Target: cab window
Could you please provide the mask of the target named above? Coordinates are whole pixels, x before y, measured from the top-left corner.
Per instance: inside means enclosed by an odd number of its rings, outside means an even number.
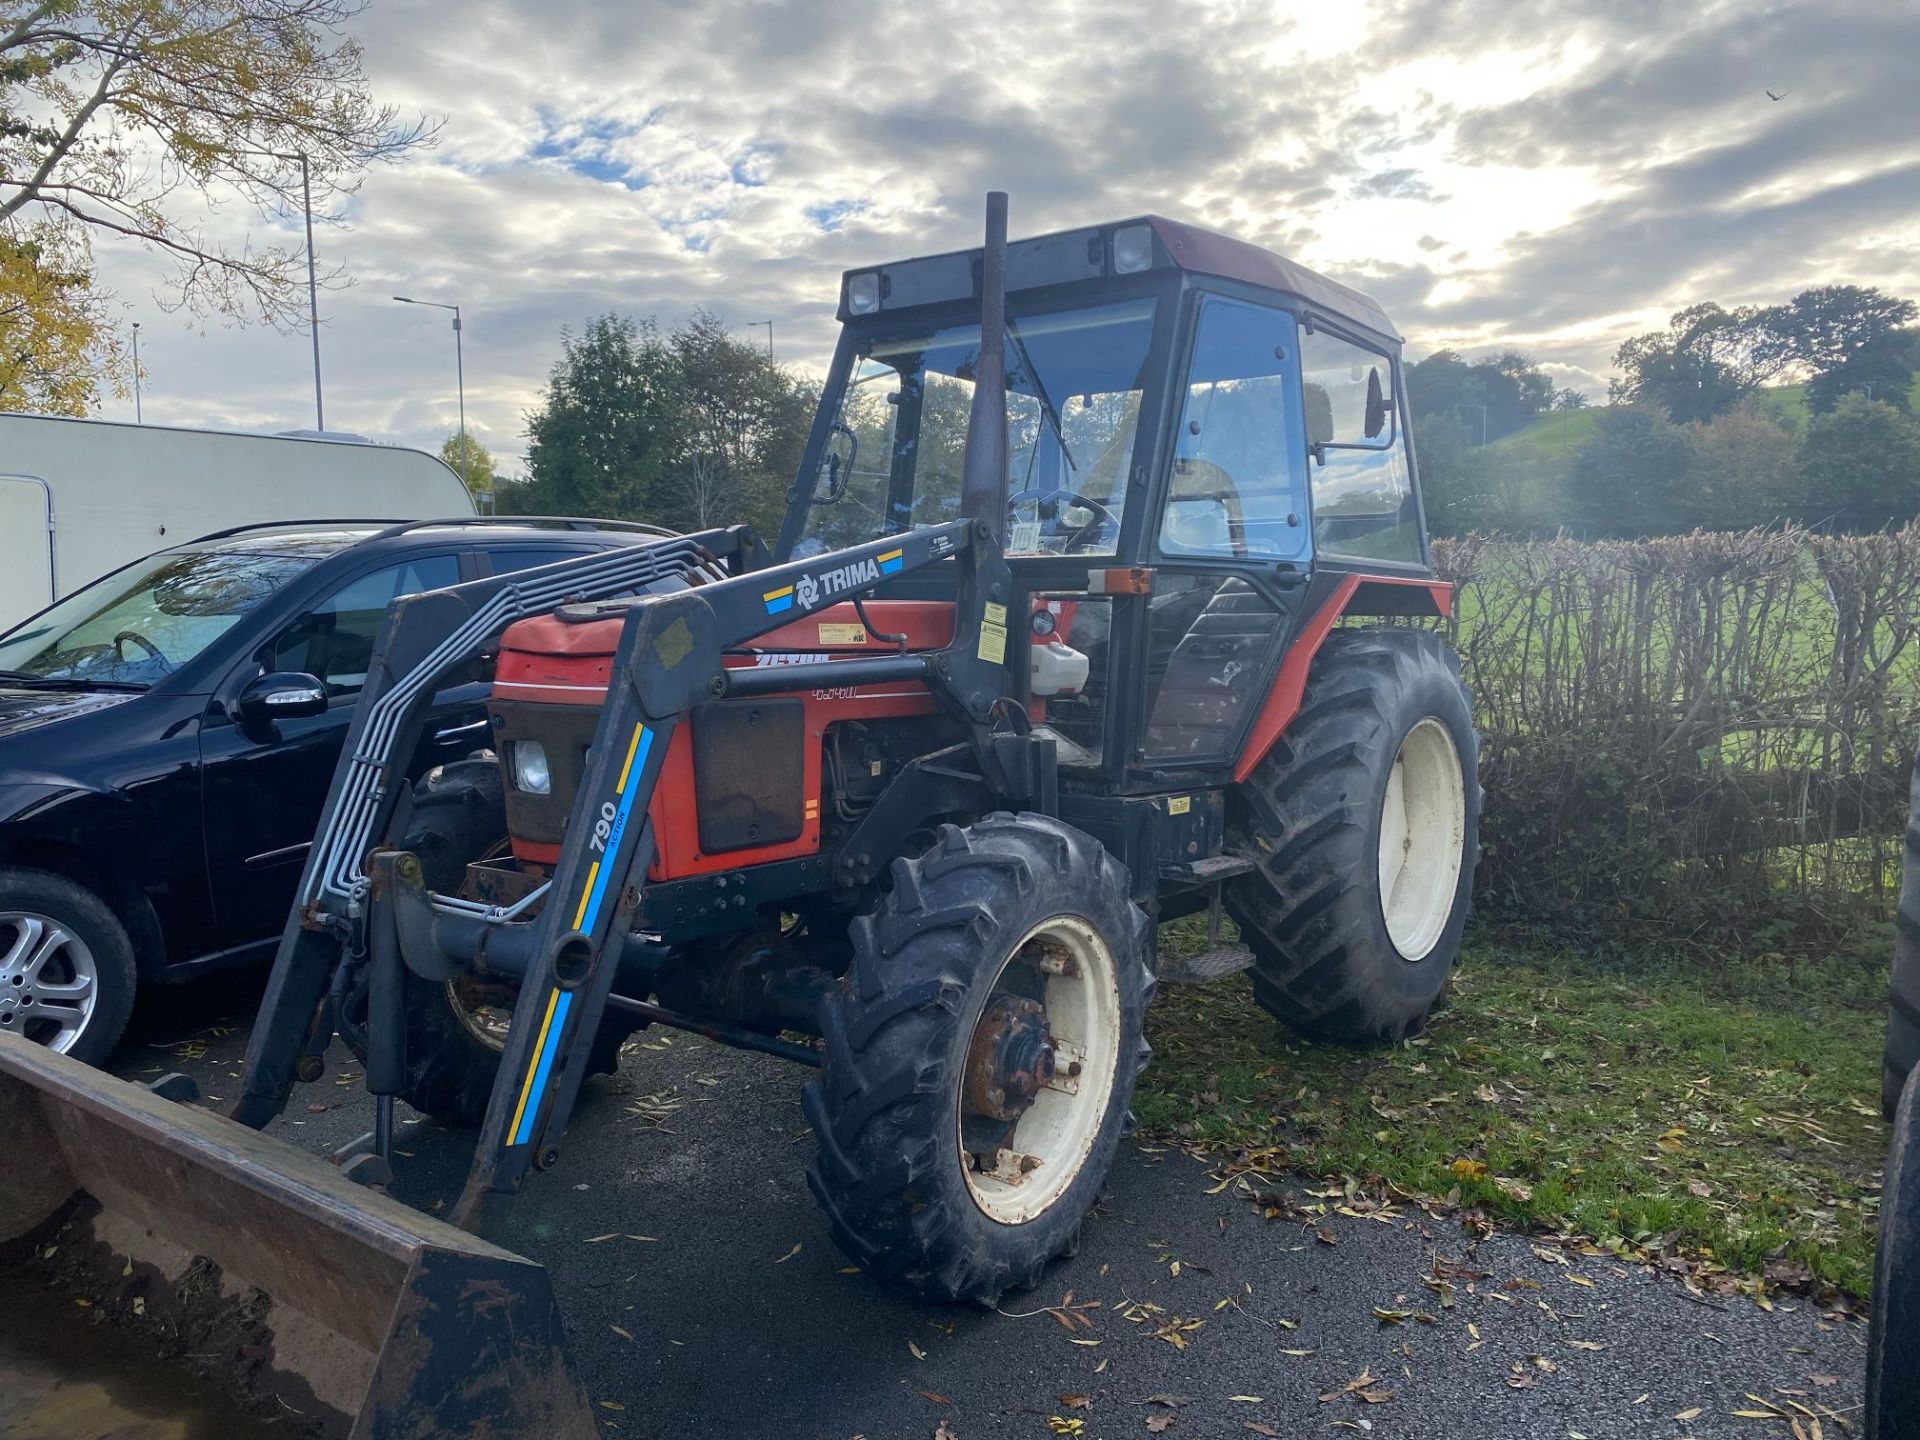
[[[1407,459],[1405,427],[1400,423],[1394,398],[1393,362],[1384,352],[1324,331],[1301,328],[1300,339],[1303,402],[1310,467],[1314,546],[1321,553],[1414,563],[1423,560],[1418,513]]]
[[[1175,445],[1169,496],[1159,533],[1163,555],[1286,561],[1304,556],[1309,546],[1302,468],[1304,453],[1293,421],[1291,348],[1295,323],[1289,313],[1218,296],[1204,297]]]
[[[459,584],[459,561],[454,554],[415,557],[355,578],[306,613],[273,642],[267,662],[270,669],[303,672],[320,677],[332,697],[356,693],[364,685],[376,641],[390,602],[398,597]]]

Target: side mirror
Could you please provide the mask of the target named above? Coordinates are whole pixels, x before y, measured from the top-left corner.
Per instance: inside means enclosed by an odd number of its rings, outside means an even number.
[[[235,711],[241,722],[258,724],[322,714],[328,709],[328,697],[324,683],[313,675],[296,672],[269,672],[256,678],[242,690],[235,703]]]
[[[1369,370],[1363,430],[1366,439],[1377,439],[1386,427],[1390,405],[1384,394],[1379,370],[1375,368]]]

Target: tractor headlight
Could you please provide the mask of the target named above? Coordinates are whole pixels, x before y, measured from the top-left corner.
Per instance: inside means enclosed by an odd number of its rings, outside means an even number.
[[[850,315],[862,315],[874,313],[879,309],[881,296],[880,276],[876,271],[849,276],[846,285],[847,308]]]
[[[542,743],[535,741],[517,741],[512,746],[512,770],[515,787],[525,793],[545,795],[551,792],[551,777],[548,759]]]
[[[1154,256],[1151,227],[1143,224],[1125,227],[1112,232],[1113,270],[1120,275],[1142,272],[1151,268]]]

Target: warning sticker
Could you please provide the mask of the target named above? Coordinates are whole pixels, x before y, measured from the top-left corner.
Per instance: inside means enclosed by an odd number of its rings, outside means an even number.
[[[1169,815],[1178,815],[1190,813],[1191,808],[1191,796],[1182,796],[1169,799],[1167,809]]]
[[[977,654],[980,659],[992,664],[1005,664],[1007,629],[1003,620],[999,623],[988,620],[982,624],[977,650]],[[989,612],[998,609],[1004,618],[1004,607],[988,606]]]
[[[984,606],[984,619],[987,624],[996,625],[1004,628],[1007,622],[1007,610],[1005,606],[994,602],[987,602]]]
[[[823,623],[818,626],[819,643],[827,644],[863,645],[867,643],[867,632],[861,624]]]

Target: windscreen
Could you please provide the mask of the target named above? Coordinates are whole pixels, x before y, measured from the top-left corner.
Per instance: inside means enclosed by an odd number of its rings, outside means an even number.
[[[1112,554],[1124,515],[1156,302],[1142,298],[1097,306],[1008,315],[1006,347],[1010,553]],[[981,343],[978,323],[877,335],[862,342],[838,399],[834,421],[794,559],[958,519],[966,433]]]
[[[214,550],[195,550],[158,553],[87,586],[0,638],[0,671],[46,680],[140,686],[151,685],[193,659],[283,585],[315,564],[317,557]]]

